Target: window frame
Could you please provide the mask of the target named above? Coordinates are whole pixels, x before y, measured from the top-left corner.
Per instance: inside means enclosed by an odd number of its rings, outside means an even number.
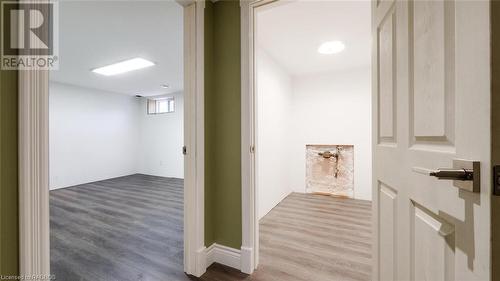
[[[146,107],[148,116],[149,115],[154,115],[170,113],[174,113],[175,111],[175,97],[171,96],[167,97],[164,97],[151,99],[147,99]],[[160,111],[160,107],[162,102],[166,102],[166,111]]]

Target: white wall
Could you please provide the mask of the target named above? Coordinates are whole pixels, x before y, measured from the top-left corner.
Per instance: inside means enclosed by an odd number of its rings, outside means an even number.
[[[263,50],[259,50],[258,59],[256,66],[258,70],[257,75],[257,99],[258,103],[257,122],[258,125],[256,147],[258,149],[257,156],[257,182],[259,209],[258,211],[259,219],[269,212],[270,210],[292,191],[289,179],[289,169],[288,164],[289,154],[287,144],[289,140],[289,124],[288,120],[290,116],[291,104],[292,80],[284,70],[266,54]]]
[[[181,149],[183,141],[183,98],[182,93],[174,94],[176,104],[174,113],[169,113],[147,116],[145,98],[140,99],[125,95],[51,82],[49,90],[50,98],[49,122],[50,162],[50,189],[55,189],[127,175],[139,173],[168,177],[183,178],[183,158]]]
[[[137,169],[139,136],[137,132],[139,121],[137,117],[139,112],[139,104],[135,97],[116,94],[51,82],[49,90],[50,96],[49,130],[50,146],[50,188],[54,189],[136,173]]]
[[[305,144],[354,144],[354,198],[359,199],[371,200],[371,76],[370,65],[357,69],[318,74],[295,78],[293,85],[293,106],[290,121],[293,125],[293,136],[290,140],[290,178],[293,191],[305,192]]]
[[[268,55],[260,48],[257,57],[257,98],[258,102],[257,123],[257,189],[259,204],[259,219],[291,192],[305,192],[305,176],[306,172],[305,155],[306,144],[354,144],[354,198],[371,200],[371,74],[369,65],[355,69],[295,77],[291,77]]]
[[[143,98],[141,104],[140,133],[141,137],[140,144],[140,157],[139,172],[145,174],[167,177],[184,178],[184,158],[182,153],[183,139],[184,114],[183,109],[183,94],[181,92],[168,95],[174,97],[175,103],[175,112],[153,115],[148,115],[146,106],[147,100]]]

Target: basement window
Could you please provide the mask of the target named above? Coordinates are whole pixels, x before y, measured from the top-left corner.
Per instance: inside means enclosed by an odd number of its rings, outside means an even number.
[[[175,110],[175,102],[173,97],[165,97],[167,98],[149,99],[148,98],[147,107],[147,113],[151,115],[152,114],[158,114],[174,112]]]

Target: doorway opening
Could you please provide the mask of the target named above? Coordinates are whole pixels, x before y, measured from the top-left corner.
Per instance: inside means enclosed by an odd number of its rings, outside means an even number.
[[[62,1],[59,5],[59,39],[60,58],[59,69],[50,72],[49,93],[50,232],[51,274],[61,280],[110,280],[115,279],[188,280],[184,273],[183,255],[184,249],[184,198],[184,156],[181,151],[184,144],[183,7],[174,1],[106,1],[102,2],[84,1]]]
[[[272,276],[278,269],[287,280],[313,279],[318,280],[371,280],[372,261],[371,254],[372,135],[371,32],[371,3],[364,1],[279,1],[261,5],[253,10],[253,45],[249,51],[253,57],[253,84],[249,95],[252,102],[250,128],[256,150],[250,160],[253,170],[250,181],[254,186],[255,263],[259,276]]]

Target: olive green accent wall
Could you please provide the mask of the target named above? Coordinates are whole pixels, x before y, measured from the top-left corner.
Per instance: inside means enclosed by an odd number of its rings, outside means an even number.
[[[0,71],[0,275],[17,275],[19,271],[18,256],[18,93],[18,79],[16,71]]]
[[[0,158],[0,249],[1,253],[0,258],[0,274],[5,275],[18,274],[18,156],[18,110],[17,87],[17,73],[14,71],[0,71],[0,78]]]
[[[216,101],[214,95],[214,62],[213,55],[214,49],[213,42],[213,5],[211,1],[206,1],[204,20],[204,48],[205,60],[204,64],[205,72],[205,100],[205,186],[205,245],[208,246],[215,242],[214,206],[215,190],[215,165],[212,165],[215,161],[215,118],[216,112],[215,107]]]
[[[241,248],[241,86],[240,45],[240,6],[238,0],[230,0],[213,3],[206,2],[205,15],[205,29],[206,33],[205,52],[205,81],[205,96],[206,106],[205,111],[206,169],[205,174],[206,192],[206,245],[208,246],[214,242],[237,249]]]

